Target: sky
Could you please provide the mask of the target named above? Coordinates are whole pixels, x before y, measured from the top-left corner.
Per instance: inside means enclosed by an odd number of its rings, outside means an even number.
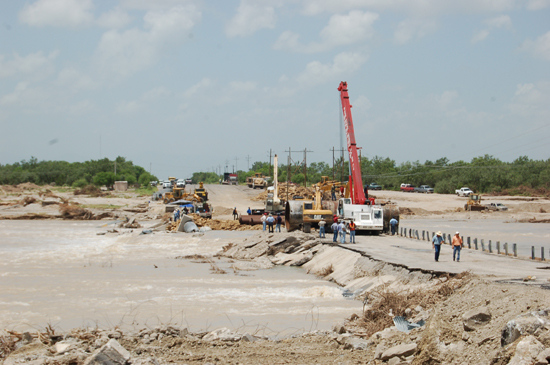
[[[270,152],[286,164],[289,152],[294,162],[303,161],[307,149],[307,162],[332,162],[332,148],[342,148],[338,85],[347,80],[357,143],[364,157],[385,156],[398,162],[436,160],[446,156],[451,162],[488,154],[508,162],[525,155],[533,159],[550,159],[550,0],[129,0],[0,0],[0,164],[9,164],[27,159],[79,161],[123,156],[165,180],[168,176],[186,178],[196,171],[219,171],[246,170],[256,161],[269,161]]]

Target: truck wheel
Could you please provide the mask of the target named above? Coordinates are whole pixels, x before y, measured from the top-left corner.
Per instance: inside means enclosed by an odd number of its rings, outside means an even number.
[[[163,204],[167,204],[169,201],[166,197],[163,202],[165,203]]]
[[[171,198],[169,201],[170,203],[175,201],[174,198]]]
[[[307,223],[304,223],[303,228],[303,232],[306,233],[311,233],[311,224]]]

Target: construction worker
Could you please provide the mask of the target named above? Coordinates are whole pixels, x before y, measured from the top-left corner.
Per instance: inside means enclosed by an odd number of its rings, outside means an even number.
[[[355,242],[356,224],[352,221],[351,221],[348,226],[349,227],[350,235],[350,243],[352,243],[352,238],[354,244]]]
[[[270,213],[266,221],[268,225],[268,232],[270,233],[274,233],[273,229],[273,225],[275,220],[271,213]]]
[[[346,227],[346,226],[343,220],[340,220],[340,222],[338,225],[338,231],[340,235],[340,243],[345,243]]]
[[[336,199],[335,190],[335,185],[332,185],[331,190],[331,199],[334,201],[338,200]]]
[[[319,238],[325,238],[325,228],[326,222],[322,217],[321,220],[319,223]]]
[[[339,228],[338,222],[335,220],[331,226],[331,228],[333,232],[333,242],[336,243],[337,241],[338,234]]]
[[[392,217],[392,218],[389,223],[390,223],[391,229],[391,234],[395,236],[396,230],[398,223],[397,219],[394,217]]]
[[[282,218],[280,214],[281,213],[277,213],[276,222],[276,227],[275,231],[281,232],[281,228]]]
[[[250,215],[252,214],[252,212],[250,207],[248,207],[247,214]]]
[[[340,192],[342,198],[344,195],[344,193],[345,189],[343,185],[341,186],[340,187]]]
[[[237,220],[238,219],[238,215],[236,207],[235,207],[233,211],[233,216],[234,220]]]
[[[438,262],[440,254],[441,246],[444,242],[442,237],[442,233],[443,232],[439,231],[433,236],[432,241],[432,248],[435,249],[435,261]]]
[[[264,213],[264,215],[262,215],[261,220],[263,227],[263,231],[267,230],[266,229],[266,223],[267,217],[267,213]]]
[[[457,231],[453,237],[452,239],[453,253],[453,261],[455,261],[455,254],[456,256],[456,261],[459,262],[460,260],[460,255],[461,249],[463,246],[463,241],[461,237],[459,236],[459,232]]]

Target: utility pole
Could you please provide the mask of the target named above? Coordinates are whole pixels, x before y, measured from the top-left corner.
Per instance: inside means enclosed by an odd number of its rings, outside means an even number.
[[[307,152],[314,152],[312,151],[308,151],[306,147],[304,150],[304,182],[304,186],[307,187]]]
[[[224,173],[228,172],[228,167],[229,161],[227,160],[225,160],[225,166]]]
[[[149,174],[151,175],[152,162],[151,164],[150,162],[150,169]]]
[[[333,162],[332,160],[333,164],[332,162],[333,166],[333,179],[332,179],[334,182],[335,178],[335,170],[334,166],[335,160],[335,149],[333,146],[332,150],[333,154]]]
[[[115,179],[116,177],[116,160],[115,158],[114,165],[114,169]]]
[[[247,162],[247,170],[250,170],[249,161],[250,163],[250,157],[248,154],[246,158]]]
[[[238,172],[238,162],[239,158],[237,157],[235,157],[235,167]]]

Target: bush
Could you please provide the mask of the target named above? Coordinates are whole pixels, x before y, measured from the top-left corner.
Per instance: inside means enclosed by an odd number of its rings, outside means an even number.
[[[71,185],[75,188],[82,188],[88,185],[89,184],[87,180],[86,182],[86,179],[82,178],[77,180]]]

